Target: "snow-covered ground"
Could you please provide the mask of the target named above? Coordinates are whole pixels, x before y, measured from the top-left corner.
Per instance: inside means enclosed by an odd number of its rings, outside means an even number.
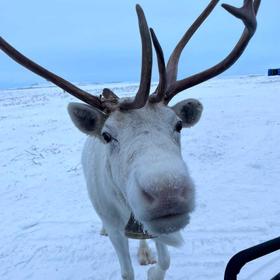
[[[36,88],[0,91],[0,156],[0,280],[36,280],[40,279],[65,280],[86,280],[120,279],[119,266],[109,239],[99,235],[101,224],[88,199],[80,163],[80,155],[85,137],[72,124],[66,112],[67,103],[74,99],[55,87]],[[197,186],[197,206],[190,224],[184,231],[185,245],[179,249],[171,249],[172,263],[166,279],[179,280],[214,280],[223,279],[224,269],[229,258],[239,250],[278,236],[280,231],[280,108],[280,77],[272,78],[260,76],[250,76],[213,80],[190,90],[188,94],[180,94],[177,100],[190,97],[198,98],[204,105],[203,118],[197,126],[182,133],[182,143],[183,155]],[[242,271],[239,279],[269,279],[280,271],[280,251],[246,266]],[[146,279],[147,267],[139,267],[136,256],[137,241],[131,241],[131,250],[135,271],[136,279]],[[137,85],[115,84],[106,86],[113,88],[121,96],[134,94]],[[98,94],[104,85],[90,85],[83,88]]]

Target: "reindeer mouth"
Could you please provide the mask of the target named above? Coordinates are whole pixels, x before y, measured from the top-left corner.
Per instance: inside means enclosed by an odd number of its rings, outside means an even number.
[[[178,213],[172,213],[174,214],[169,214],[165,215],[155,218],[151,219],[151,221],[158,220],[163,220],[170,219],[182,216],[185,214],[178,214],[180,213],[176,214]]]
[[[148,231],[155,234],[166,234],[175,232],[183,228],[188,224],[190,219],[188,214],[184,213],[185,214],[168,214],[163,216],[157,217],[145,222],[145,227],[147,227]]]
[[[137,239],[149,239],[157,237],[160,234],[167,234],[175,232],[181,229],[188,224],[189,220],[189,214],[175,214],[177,213],[168,214],[148,220],[143,224],[139,221],[135,219],[135,218],[132,212],[130,218],[125,228],[125,233],[128,238]]]

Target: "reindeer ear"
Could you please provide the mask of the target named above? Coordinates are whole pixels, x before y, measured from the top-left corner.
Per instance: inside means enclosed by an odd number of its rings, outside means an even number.
[[[84,133],[90,135],[96,136],[100,136],[103,125],[107,117],[104,113],[97,109],[93,107],[86,104],[78,103],[70,103],[68,106],[68,112],[73,122],[78,129]]]
[[[194,99],[187,99],[183,101],[182,101],[171,107],[175,112],[181,119],[183,123],[183,127],[190,127],[196,124],[200,119],[203,110],[203,106],[202,105],[198,100]]]

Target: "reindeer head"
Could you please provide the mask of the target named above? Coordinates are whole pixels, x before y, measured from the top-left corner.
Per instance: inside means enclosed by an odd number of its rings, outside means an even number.
[[[202,106],[200,102],[194,99],[187,99],[171,107],[167,105],[173,97],[180,92],[207,80],[223,72],[236,62],[245,49],[256,30],[256,14],[260,4],[260,0],[245,0],[242,8],[237,8],[224,4],[223,7],[229,12],[243,21],[246,27],[240,39],[229,55],[217,65],[185,79],[177,80],[178,63],[183,49],[196,31],[209,15],[217,4],[219,0],[212,0],[206,8],[180,40],[170,57],[166,66],[162,49],[153,30],[148,28],[144,13],[139,5],[136,6],[142,43],[142,66],[140,86],[135,98],[120,99],[110,89],[104,89],[101,97],[93,96],[45,69],[25,57],[0,37],[0,48],[19,63],[57,85],[86,103],[70,103],[68,110],[75,125],[83,132],[104,142],[107,162],[116,189],[123,197],[137,218],[151,231],[155,233],[167,233],[179,230],[188,223],[190,213],[194,206],[194,186],[181,155],[180,138],[180,129],[190,127],[197,123],[202,113]],[[152,60],[152,41],[156,51],[160,78],[159,83],[154,93],[150,95]]]
[[[116,110],[108,116],[90,106],[72,102],[69,106],[69,112],[73,121],[80,130],[94,137],[98,137],[104,144],[107,161],[107,168],[110,172],[117,192],[121,194],[138,220],[144,223],[151,233],[161,233],[178,229],[187,224],[189,212],[193,209],[194,201],[194,187],[185,164],[181,156],[180,133],[182,127],[189,127],[195,124],[201,115],[202,107],[197,100],[186,100],[171,108],[161,103],[148,103],[142,108],[128,111]],[[166,228],[167,222],[170,227]]]

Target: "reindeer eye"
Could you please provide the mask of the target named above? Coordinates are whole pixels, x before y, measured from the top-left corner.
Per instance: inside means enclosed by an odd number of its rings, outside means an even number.
[[[182,121],[181,120],[177,122],[175,128],[176,131],[179,132],[182,130],[183,126]]]
[[[111,142],[112,138],[112,136],[107,132],[103,132],[102,135],[103,138],[106,143],[107,143]]]

